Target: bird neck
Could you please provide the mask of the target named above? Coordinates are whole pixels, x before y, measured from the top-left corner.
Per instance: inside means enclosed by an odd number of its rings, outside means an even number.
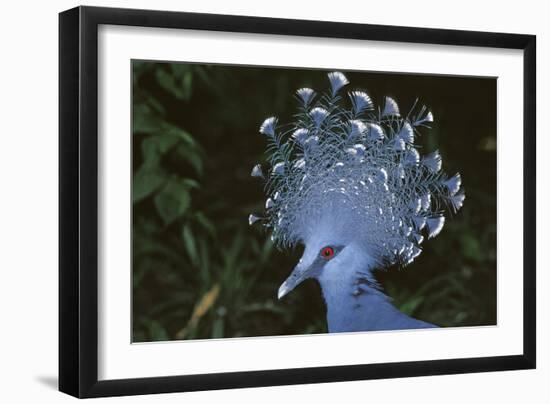
[[[372,330],[388,329],[387,322],[392,321],[402,315],[391,303],[389,297],[384,293],[370,270],[358,271],[344,277],[340,277],[338,281],[320,278],[319,281],[327,309],[327,320],[329,332],[338,332]]]

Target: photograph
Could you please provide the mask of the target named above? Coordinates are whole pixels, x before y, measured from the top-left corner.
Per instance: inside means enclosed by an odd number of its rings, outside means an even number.
[[[231,65],[193,62],[133,59],[130,64],[132,85],[132,190],[131,194],[132,230],[132,333],[132,343],[355,332],[395,332],[418,329],[437,333],[439,328],[497,326],[497,77],[489,77],[273,66]]]
[[[332,384],[351,386],[366,380],[373,398],[387,398],[388,386],[406,383],[407,397],[425,397],[426,383],[451,381],[434,389],[432,397],[453,397],[463,403],[481,391],[493,392],[510,385],[502,378],[530,378],[537,367],[537,195],[537,34],[511,14],[507,25],[490,18],[477,25],[467,17],[461,26],[442,12],[435,27],[422,7],[391,14],[388,18],[345,19],[332,4],[324,15],[309,7],[302,13],[256,15],[244,9],[232,12],[76,6],[59,13],[58,50],[58,193],[58,385],[59,391],[78,398],[107,397],[205,391],[226,396],[231,390],[286,386],[284,390],[308,389],[308,397]],[[456,391],[456,379],[465,377],[474,382]]]

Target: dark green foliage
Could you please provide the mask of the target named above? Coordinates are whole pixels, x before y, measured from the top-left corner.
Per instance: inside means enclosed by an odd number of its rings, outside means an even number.
[[[257,132],[265,117],[275,114],[284,122],[290,120],[296,106],[292,94],[299,87],[327,88],[325,72],[301,70],[143,62],[133,61],[133,341],[142,341],[315,333],[326,332],[324,308],[318,285],[309,280],[282,301],[276,299],[277,289],[297,262],[301,251],[277,251],[261,226],[247,226],[248,213],[262,211],[264,196],[261,182],[249,176],[253,164],[265,161],[266,138]],[[378,272],[378,277],[397,306],[407,314],[445,326],[496,324],[496,80],[490,79],[356,73],[346,72],[354,88],[366,89],[377,105],[385,94],[395,97],[404,112],[419,95],[422,102],[432,108],[436,122],[421,141],[428,152],[440,148],[447,172],[461,171],[467,197],[464,207],[456,216],[449,219],[442,234],[424,244],[425,252],[406,270],[394,268]]]

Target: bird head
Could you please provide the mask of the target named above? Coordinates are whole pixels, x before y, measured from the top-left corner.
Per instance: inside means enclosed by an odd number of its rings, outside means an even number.
[[[383,106],[377,109],[365,91],[350,91],[347,106],[339,93],[349,82],[341,72],[328,73],[330,90],[318,97],[313,89],[301,88],[295,93],[300,106],[295,121],[288,125],[279,125],[276,117],[266,118],[260,128],[268,143],[270,170],[266,175],[259,164],[252,169],[252,176],[264,179],[267,196],[264,214],[249,215],[249,224],[260,222],[271,231],[271,239],[284,248],[302,243],[305,247],[303,256],[289,278],[281,285],[279,296],[286,294],[303,280],[312,277],[322,280],[332,276],[341,280],[348,271],[356,270],[360,264],[372,261],[382,265],[398,264],[405,267],[419,257],[424,239],[434,237],[442,230],[445,221],[444,207],[456,211],[461,208],[464,200],[460,175],[448,176],[442,170],[442,159],[437,150],[421,156],[414,142],[421,129],[429,126],[433,119],[432,113],[424,106],[416,110],[414,105],[407,114],[402,115],[395,100],[385,96]]]
[[[372,267],[376,261],[364,243],[350,236],[355,233],[344,223],[336,223],[330,220],[324,223],[318,223],[310,235],[304,241],[304,251],[299,261],[289,276],[281,285],[278,292],[278,298],[280,299],[290,292],[304,280],[313,278],[330,284],[334,287],[344,283],[357,274],[358,269],[366,270]]]

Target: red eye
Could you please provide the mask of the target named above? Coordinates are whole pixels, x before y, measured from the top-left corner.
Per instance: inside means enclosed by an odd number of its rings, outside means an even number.
[[[326,259],[331,259],[334,255],[334,249],[331,247],[324,247],[321,251],[321,256]]]

